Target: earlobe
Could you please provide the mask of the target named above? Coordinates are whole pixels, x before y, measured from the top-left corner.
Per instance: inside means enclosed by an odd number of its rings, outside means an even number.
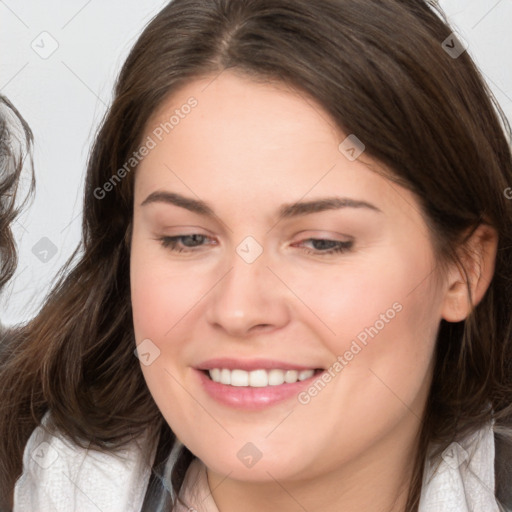
[[[494,273],[498,242],[498,234],[494,228],[486,224],[480,224],[471,237],[459,251],[459,257],[466,271],[458,264],[454,264],[448,275],[444,302],[442,310],[442,318],[449,322],[457,322],[462,321],[468,317],[472,310],[483,298],[492,280]],[[469,278],[472,305],[468,294],[467,281]]]

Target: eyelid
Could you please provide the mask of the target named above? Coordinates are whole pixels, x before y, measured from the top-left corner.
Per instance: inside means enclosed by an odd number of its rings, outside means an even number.
[[[332,237],[325,237],[319,236],[304,236],[299,240],[291,244],[292,247],[296,246],[302,250],[304,254],[316,257],[326,258],[332,256],[340,256],[354,251],[354,240],[352,236],[350,240],[338,240]],[[211,242],[213,238],[207,235],[195,232],[189,234],[183,233],[158,237],[158,240],[163,247],[171,253],[185,255],[201,254],[203,248],[212,245],[217,245],[217,241]],[[195,237],[196,236],[211,241],[207,243],[201,243],[197,245],[187,246],[179,240],[188,237]],[[304,244],[310,242],[331,242],[333,246],[321,249],[304,247]]]
[[[158,232],[165,233],[161,236],[184,236],[198,234],[211,237],[215,236],[212,231],[207,228],[198,225],[184,224],[179,224],[173,225],[167,224],[163,224],[156,228]],[[176,232],[174,235],[174,230]]]
[[[299,232],[294,235],[294,239],[298,237],[298,240],[311,239],[323,239],[336,241],[343,242],[355,241],[355,237],[351,235],[330,231],[321,230],[307,229]]]

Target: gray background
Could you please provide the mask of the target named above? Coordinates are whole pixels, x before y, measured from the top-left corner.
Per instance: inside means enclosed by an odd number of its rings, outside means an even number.
[[[80,238],[81,204],[86,158],[98,124],[110,101],[114,79],[127,54],[143,27],[167,2],[163,0],[121,0],[28,1],[0,0],[0,91],[12,101],[31,126],[35,137],[34,155],[37,184],[35,200],[13,226],[19,247],[20,259],[16,275],[0,297],[0,319],[7,325],[27,320],[37,311],[57,272],[71,254]],[[440,0],[454,29],[470,44],[468,50],[481,70],[508,117],[512,122],[512,0]]]

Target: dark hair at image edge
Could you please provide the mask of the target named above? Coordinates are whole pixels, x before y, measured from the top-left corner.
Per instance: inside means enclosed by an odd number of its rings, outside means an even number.
[[[4,96],[0,94],[0,270],[0,290],[14,274],[17,264],[17,255],[15,241],[11,230],[11,226],[25,203],[32,195],[35,183],[32,161],[32,153],[33,135],[29,126],[14,105]],[[19,187],[25,161],[28,157],[28,173],[30,178],[28,190],[24,198],[19,199]]]
[[[420,0],[244,0],[175,0],[164,8],[145,29],[126,60],[116,84],[114,100],[100,127],[89,159],[84,202],[83,239],[36,318],[18,336],[16,345],[0,376],[6,391],[0,418],[0,482],[2,495],[9,502],[15,480],[21,473],[21,459],[25,443],[46,410],[50,409],[53,426],[83,447],[113,451],[147,430],[154,441],[155,467],[161,467],[176,440],[149,393],[136,357],[129,287],[129,253],[135,168],[101,200],[94,195],[129,159],[138,148],[150,117],[168,96],[195,78],[217,75],[228,68],[259,82],[282,82],[323,107],[343,132],[356,134],[366,147],[365,154],[384,165],[388,178],[417,194],[439,262],[433,272],[438,276],[457,255],[464,256],[458,248],[481,222],[491,224],[499,234],[495,273],[487,293],[464,322],[439,324],[433,381],[418,441],[418,450],[409,490],[407,512],[417,511],[427,445],[438,441],[440,448],[488,423],[493,413],[498,442],[507,442],[512,424],[511,336],[512,202],[504,197],[504,190],[512,184],[512,160],[508,136],[510,127],[467,52],[453,60],[440,45],[452,31],[433,7]],[[177,493],[193,455],[184,447],[173,470],[172,485]],[[509,501],[504,484],[509,472],[497,471],[497,488],[499,496]]]
[[[4,95],[0,94],[0,291],[4,292],[5,286],[14,274],[17,267],[18,257],[16,244],[12,229],[12,225],[29,199],[32,199],[35,186],[35,180],[32,151],[33,147],[33,135],[29,126],[18,110]],[[7,356],[13,349],[11,345],[13,338],[11,330],[1,324],[4,319],[0,316],[0,389],[2,394],[2,407],[4,403],[3,366],[6,362]],[[0,452],[0,482],[5,478],[1,472],[4,453],[3,448]],[[2,494],[0,494],[0,510],[3,510],[2,505]],[[25,187],[23,191],[22,180]]]

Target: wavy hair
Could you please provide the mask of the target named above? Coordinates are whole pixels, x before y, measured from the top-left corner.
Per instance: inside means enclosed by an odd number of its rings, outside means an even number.
[[[33,134],[28,124],[10,101],[4,96],[0,95],[0,290],[14,274],[17,264],[17,252],[11,226],[26,201],[32,194],[35,184],[35,178],[33,173],[32,154]],[[25,161],[27,157],[30,177],[28,192],[20,203],[19,199],[19,186]]]
[[[100,126],[88,161],[81,244],[70,259],[38,315],[27,325],[0,376],[6,390],[0,417],[0,488],[4,496],[12,497],[13,482],[20,475],[23,446],[46,410],[51,410],[52,426],[81,446],[113,451],[148,430],[158,444],[145,507],[157,493],[158,476],[177,440],[150,395],[136,357],[129,286],[130,237],[133,213],[134,168],[101,200],[97,193],[126,163],[139,146],[149,118],[169,95],[188,82],[233,68],[256,81],[285,83],[321,104],[344,133],[355,133],[366,144],[366,154],[393,171],[387,177],[416,194],[429,229],[440,267],[457,260],[468,233],[484,222],[495,228],[499,236],[494,277],[483,299],[462,323],[441,322],[436,345],[434,376],[424,415],[406,511],[417,511],[427,446],[436,441],[442,448],[494,419],[496,435],[505,442],[512,426],[512,293],[512,203],[504,194],[512,182],[512,162],[509,124],[468,52],[454,58],[441,46],[453,31],[433,0],[173,0],[147,25],[125,62],[116,83],[113,101]],[[174,492],[177,496],[193,455],[183,447],[170,475]],[[506,472],[497,471],[497,490],[503,494]]]
[[[13,275],[17,267],[18,257],[16,245],[12,230],[12,224],[22,209],[33,196],[35,185],[32,150],[33,146],[33,134],[28,124],[13,104],[4,96],[0,94],[0,292]],[[0,324],[0,376],[3,372],[3,368],[8,355],[12,350],[13,330],[5,328]],[[28,178],[28,184],[23,196],[20,196],[20,184],[23,178]],[[3,494],[0,494],[0,510],[3,510]],[[0,390],[4,395],[3,381],[0,377]],[[4,454],[0,454],[0,461]]]

